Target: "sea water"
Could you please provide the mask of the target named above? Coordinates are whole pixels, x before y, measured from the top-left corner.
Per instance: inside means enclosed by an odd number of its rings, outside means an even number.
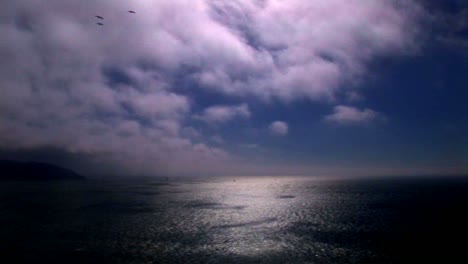
[[[465,245],[457,239],[466,240],[468,217],[468,182],[466,178],[387,178],[347,179],[272,177],[215,178],[214,179],[159,182],[154,180],[128,181],[20,182],[0,183],[0,259],[2,263],[32,262],[65,263],[420,263],[437,260],[447,262],[464,256]]]

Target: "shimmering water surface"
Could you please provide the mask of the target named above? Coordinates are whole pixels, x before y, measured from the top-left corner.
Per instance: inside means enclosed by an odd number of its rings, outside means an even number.
[[[178,182],[131,181],[99,181],[32,183],[0,183],[0,259],[16,262],[137,263],[415,263],[428,260],[449,260],[462,255],[463,246],[455,239],[466,234],[468,203],[468,186],[466,178],[449,179],[392,179],[342,180],[295,178],[267,178],[263,177]]]

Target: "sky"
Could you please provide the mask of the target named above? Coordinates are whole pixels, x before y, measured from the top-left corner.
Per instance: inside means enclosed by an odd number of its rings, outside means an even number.
[[[468,174],[468,93],[468,4],[461,0],[440,1],[394,0],[141,0],[79,0],[8,0],[0,12],[0,91],[0,158],[49,162],[68,167],[87,174],[110,174],[174,176],[193,175],[313,175]]]

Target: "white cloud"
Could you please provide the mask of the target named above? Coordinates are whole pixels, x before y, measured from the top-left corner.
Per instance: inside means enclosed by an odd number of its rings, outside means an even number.
[[[137,14],[128,14],[129,0],[80,1],[44,0],[7,0],[4,8],[0,9],[0,53],[3,57],[0,61],[0,148],[30,148],[52,146],[68,151],[106,157],[133,170],[169,172],[207,168],[216,161],[233,158],[228,152],[208,145],[200,132],[189,125],[193,97],[177,84],[185,83],[194,89],[208,89],[229,96],[292,101],[300,99],[319,100],[333,98],[343,83],[352,83],[366,75],[368,62],[379,56],[406,53],[414,47],[419,10],[416,4],[398,1],[328,0],[253,1],[247,0],[217,1],[213,0],[133,1],[130,6]],[[204,121],[217,123],[242,118],[249,118],[251,114],[247,104],[235,106],[214,106],[206,109],[198,116]],[[104,26],[96,26],[95,14],[104,16]],[[287,127],[278,130],[281,135],[287,133]]]
[[[135,112],[137,114],[143,117],[160,118],[173,117],[177,117],[189,111],[190,107],[188,100],[185,96],[180,95],[173,93],[168,92],[146,93],[142,93],[136,92],[132,89],[132,93],[128,93],[123,95],[120,101],[127,103]]]
[[[223,105],[213,106],[205,109],[201,115],[195,116],[196,118],[204,121],[208,123],[221,123],[229,121],[235,118],[250,118],[251,114],[249,108],[247,104],[242,104],[235,106],[225,106]]]
[[[373,110],[366,108],[362,110],[353,107],[340,105],[334,107],[334,110],[332,114],[325,116],[326,121],[334,123],[343,125],[352,124],[362,124],[369,123],[375,120],[382,118],[381,114]]]
[[[235,1],[207,1],[219,11],[213,11],[215,19],[236,34],[241,41],[236,43],[242,47],[242,56],[238,56],[236,60],[222,60],[210,61],[216,67],[205,67],[198,76],[200,83],[209,88],[231,95],[253,95],[265,99],[276,98],[286,101],[296,100],[303,97],[313,100],[329,99],[334,97],[335,93],[343,88],[344,82],[347,86],[366,76],[368,62],[376,57],[410,52],[416,47],[415,40],[421,9],[413,2],[389,1],[333,0],[325,1],[299,0],[281,1],[277,0],[256,2],[245,0]]]
[[[288,134],[288,132],[289,128],[287,123],[282,121],[274,121],[276,122],[272,122],[269,127],[270,130],[273,134],[283,136]]]

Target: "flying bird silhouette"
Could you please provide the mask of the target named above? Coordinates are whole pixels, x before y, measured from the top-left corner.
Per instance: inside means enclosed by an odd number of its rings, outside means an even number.
[[[95,17],[99,19],[100,19],[104,20],[105,19],[101,16],[96,15]]]
[[[101,26],[105,25],[102,23],[96,23],[97,25]]]
[[[135,11],[129,10],[131,11],[127,11],[130,13],[135,14]]]

